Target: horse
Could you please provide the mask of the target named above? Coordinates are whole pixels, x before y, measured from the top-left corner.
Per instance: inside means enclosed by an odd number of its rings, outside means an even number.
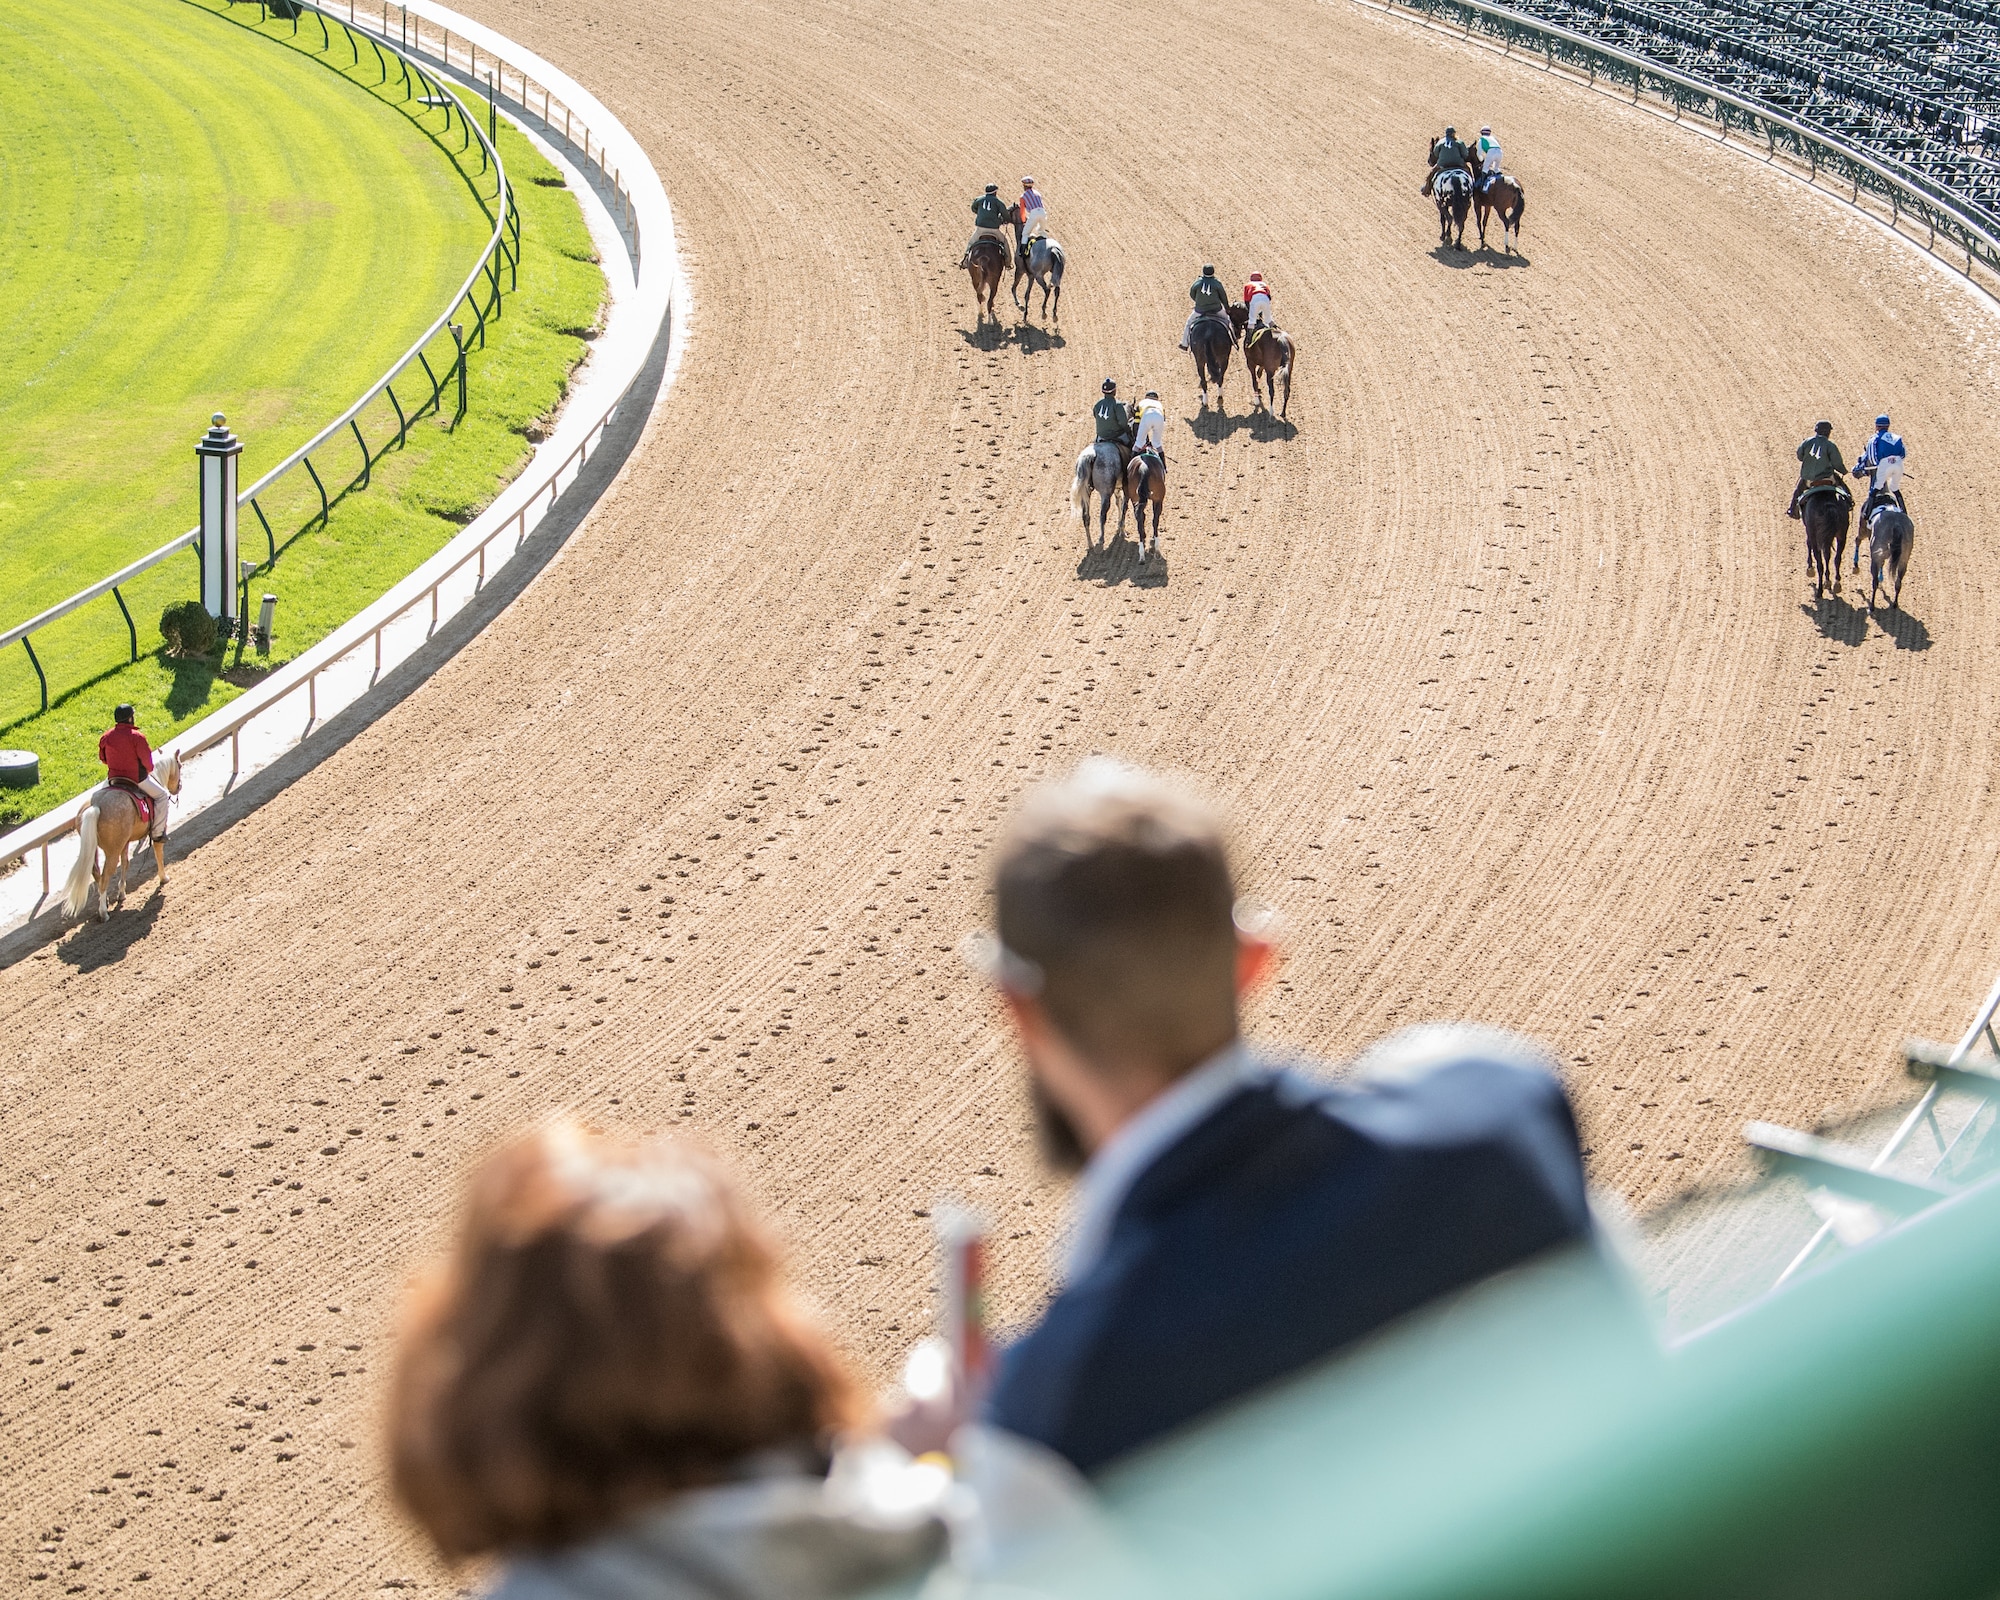
[[[123,904],[130,846],[147,836],[148,828],[133,794],[109,784],[96,792],[78,818],[79,849],[77,859],[66,882],[65,907],[68,916],[80,917],[86,909],[93,880],[98,890],[97,921],[107,922],[112,906]],[[180,757],[174,753],[162,753],[155,763],[154,774],[171,795],[178,795],[181,785]],[[167,886],[165,842],[155,837],[152,842],[161,895]],[[118,880],[115,898],[109,893],[108,885],[115,868]],[[101,869],[97,866],[100,851],[104,860]]]
[[[1052,238],[1041,236],[1031,240],[1022,239],[1023,225],[1017,221],[1015,231],[1017,245],[1014,276],[1009,290],[1025,318],[1035,285],[1039,285],[1044,296],[1043,313],[1059,319],[1060,296],[1066,258],[1062,245]],[[1024,299],[1018,291],[1023,277],[1030,281],[1028,296]]]
[[[1275,410],[1282,419],[1288,409],[1290,382],[1295,359],[1295,345],[1289,336],[1274,325],[1268,325],[1263,333],[1253,337],[1247,327],[1248,310],[1240,305],[1231,305],[1230,316],[1242,342],[1243,358],[1253,389],[1253,409]],[[1268,393],[1268,398],[1259,386],[1260,377]],[[1282,401],[1279,392],[1280,379],[1282,383]]]
[[[1195,362],[1202,407],[1208,405],[1208,385],[1212,377],[1216,387],[1216,402],[1219,408],[1223,405],[1223,385],[1235,332],[1233,321],[1221,313],[1210,313],[1195,319],[1188,333],[1188,348]]]
[[[1890,609],[1899,607],[1900,588],[1907,571],[1913,540],[1913,523],[1906,511],[1891,501],[1882,501],[1866,517],[1870,543],[1871,583],[1868,606],[1871,612],[1875,609],[1877,592],[1887,577],[1891,590]]]
[[[1094,490],[1099,497],[1100,513],[1097,543],[1105,538],[1110,499],[1122,486],[1121,458],[1123,454],[1118,445],[1108,441],[1099,441],[1081,451],[1076,461],[1071,499],[1072,506],[1089,539],[1087,498]]]
[[[1157,554],[1160,522],[1165,499],[1165,463],[1163,455],[1149,450],[1132,456],[1125,470],[1124,483],[1125,503],[1135,508],[1135,531],[1142,561],[1147,557],[1146,513],[1149,506],[1152,512],[1151,552]],[[1121,532],[1123,527],[1124,511],[1121,505]]]
[[[1006,250],[1000,241],[982,236],[975,241],[967,254],[965,265],[972,283],[979,319],[990,316],[998,320],[994,302],[1006,269]]]
[[[1503,246],[1510,255],[1518,242],[1520,222],[1525,210],[1525,194],[1521,185],[1512,177],[1503,173],[1494,175],[1488,183],[1476,185],[1474,193],[1480,248],[1486,248],[1486,230],[1489,214],[1499,213],[1503,233]]]
[[[1816,600],[1830,587],[1835,596],[1840,593],[1839,561],[1847,540],[1853,503],[1847,495],[1830,488],[1809,491],[1802,497],[1800,509],[1806,535],[1808,575],[1813,579]]]
[[[1440,248],[1452,247],[1464,251],[1463,234],[1471,205],[1472,183],[1470,176],[1461,169],[1453,168],[1436,173],[1432,193],[1438,210],[1440,225]],[[1457,239],[1452,238],[1455,226]]]

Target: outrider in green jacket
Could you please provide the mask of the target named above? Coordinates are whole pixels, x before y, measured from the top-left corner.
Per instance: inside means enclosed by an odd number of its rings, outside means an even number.
[[[1096,426],[1096,438],[1098,442],[1118,442],[1130,431],[1131,423],[1127,407],[1115,398],[1106,396],[1092,408]]]
[[[1800,483],[1804,484],[1829,476],[1839,479],[1845,475],[1845,459],[1840,449],[1830,438],[1822,438],[1815,434],[1798,446],[1797,457],[1801,464]]]
[[[1010,220],[1010,208],[999,196],[983,194],[971,203],[976,225],[983,228],[1004,228]]]
[[[1203,313],[1226,312],[1230,302],[1227,288],[1217,276],[1204,275],[1191,286],[1190,295],[1196,310]]]
[[[1439,140],[1433,151],[1433,163],[1439,171],[1453,168],[1464,169],[1469,168],[1469,158],[1466,146],[1456,139]]]

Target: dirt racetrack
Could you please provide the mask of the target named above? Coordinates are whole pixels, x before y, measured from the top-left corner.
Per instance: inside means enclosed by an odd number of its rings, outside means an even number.
[[[1399,1023],[1460,1015],[1528,1030],[1565,1061],[1601,1182],[1642,1204],[1733,1168],[1746,1116],[1807,1124],[1902,1095],[1890,1048],[1907,1031],[1954,1036],[1995,966],[1987,912],[2000,819],[1987,766],[2000,674],[1988,631],[2000,321],[1946,274],[1824,197],[1656,117],[1343,3],[940,8],[899,0],[642,11],[597,0],[489,0],[477,13],[586,81],[648,145],[674,200],[696,306],[686,364],[622,481],[537,583],[429,683],[259,811],[179,864],[165,906],[80,930],[5,970],[5,1372],[0,1447],[6,1593],[297,1595],[452,1591],[382,1494],[377,1419],[400,1283],[435,1246],[466,1164],[510,1128],[571,1108],[602,1124],[693,1128],[753,1183],[840,1336],[881,1377],[930,1315],[929,1201],[953,1189],[994,1216],[1002,1313],[1032,1312],[1060,1205],[1037,1174],[1009,1047],[950,947],[980,919],[988,847],[1023,786],[1096,750],[1189,771],[1231,808],[1247,886],[1284,910],[1292,959],[1253,1017],[1257,1034],[1337,1058]],[[1787,497],[1795,442],[1825,413],[1850,454],[1884,404],[1911,442],[1917,552],[1901,615],[1811,604]],[[1084,552],[1064,495],[1104,375],[1166,395],[1172,467],[1162,566]],[[1288,430],[1249,416],[1239,367],[1222,414],[1199,416],[1176,334],[1201,262],[1268,272],[1302,352]],[[1037,175],[1072,259],[1062,321],[976,332],[957,256],[980,183]],[[1442,256],[1418,185],[1425,132],[1493,120],[1530,192],[1522,259]]]

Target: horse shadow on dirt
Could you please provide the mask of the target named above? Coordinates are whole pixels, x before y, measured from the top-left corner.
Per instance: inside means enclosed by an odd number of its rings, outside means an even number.
[[[1800,611],[1812,621],[1819,634],[1829,641],[1849,646],[1857,646],[1864,642],[1868,628],[1868,615],[1865,606],[1856,606],[1841,596],[1829,594],[1814,600],[1800,602]]]
[[[1525,268],[1531,265],[1530,259],[1518,251],[1508,252],[1485,244],[1473,251],[1473,261],[1477,264],[1502,269]]]
[[[151,852],[142,850],[143,864],[136,857],[129,875],[125,907],[113,911],[109,921],[101,924],[93,920],[85,922],[72,935],[56,944],[58,960],[83,975],[120,963],[136,944],[150,935],[164,907],[164,896],[154,888],[135,906],[133,902],[142,891],[141,878],[152,878]],[[96,904],[93,889],[91,907]],[[94,918],[94,909],[86,914]]]
[[[1926,625],[1919,619],[1904,610],[1883,608],[1874,612],[1874,620],[1883,633],[1889,636],[1895,649],[1914,652],[1926,650],[1931,647],[1932,637]]]
[[[1158,553],[1142,558],[1138,545],[1118,531],[1104,544],[1090,546],[1078,562],[1075,573],[1078,580],[1107,588],[1127,584],[1140,589],[1157,589],[1167,587],[1171,571],[1163,554]]]
[[[1023,353],[1032,354],[1065,348],[1066,343],[1059,329],[1048,329],[1026,322],[1010,324],[983,321],[977,328],[960,328],[961,338],[971,347],[988,352],[996,351],[1010,345],[1017,346]]]
[[[1209,444],[1220,444],[1246,428],[1254,429],[1263,416],[1261,412],[1228,413],[1217,406],[1200,409],[1192,416],[1182,419],[1195,439]],[[1173,464],[1170,460],[1168,485],[1171,492]]]

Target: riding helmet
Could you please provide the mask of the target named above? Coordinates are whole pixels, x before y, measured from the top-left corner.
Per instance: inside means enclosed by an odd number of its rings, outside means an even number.
[[[1448,126],[1445,131],[1445,137],[1448,139],[1456,139],[1456,132],[1455,127]]]
[[[1890,424],[1890,417],[1886,414],[1877,416],[1875,424],[1878,428],[1887,428]]]
[[[1823,420],[1815,424],[1815,433],[1822,435],[1829,435],[1831,431],[1832,425],[1830,421]]]
[[[1204,277],[1213,276],[1216,270],[1212,264],[1205,264],[1202,269],[1202,274]]]
[[[1108,394],[1114,393],[1117,386],[1115,380],[1108,378],[1102,383],[1102,392]]]
[[[1024,175],[1021,182],[1024,187],[1033,187],[1035,180],[1032,176]]]
[[[120,703],[114,709],[114,719],[115,723],[128,725],[134,723],[136,714],[134,705],[130,703]]]
[[[988,194],[997,194],[999,185],[990,183],[984,187],[984,192]]]

